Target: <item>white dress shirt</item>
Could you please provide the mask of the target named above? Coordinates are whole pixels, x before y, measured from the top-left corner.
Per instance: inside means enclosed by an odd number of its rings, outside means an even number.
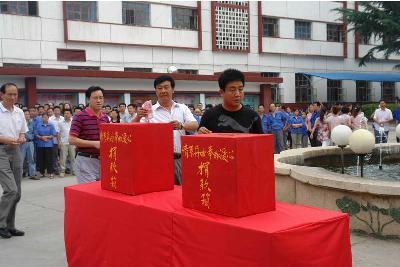
[[[61,144],[66,145],[70,144],[69,143],[68,139],[69,137],[69,132],[71,127],[72,117],[69,121],[63,120],[58,123],[58,125],[60,136],[60,140]]]
[[[64,121],[64,117],[62,116],[58,117],[58,118],[53,115],[49,119],[49,123],[51,123],[54,127],[57,133],[57,135],[60,131],[59,126],[59,122]],[[54,137],[53,140],[54,144],[58,144],[58,141],[57,137]]]
[[[376,110],[374,114],[374,121],[377,120],[378,122],[383,121],[389,121],[393,120],[393,118],[392,113],[390,109],[386,108],[383,110],[380,108]],[[386,122],[384,124],[384,131],[389,131],[389,124],[390,123]],[[378,132],[379,130],[380,126],[378,123],[374,122],[374,127]]]
[[[169,111],[163,107],[157,102],[156,104],[152,106],[153,118],[148,121],[154,123],[164,123],[174,121],[178,121],[183,124],[187,122],[197,122],[190,110],[186,105],[177,103],[173,101],[171,111]],[[180,137],[185,134],[185,130],[173,130],[174,142],[174,153],[181,153],[181,144]],[[141,118],[141,122],[145,122],[145,118]]]
[[[3,102],[0,102],[0,136],[10,137],[15,138],[19,138],[20,133],[25,133],[29,130],[28,129],[23,111],[19,108],[15,106],[13,106],[13,111],[10,112],[9,110],[4,107]]]

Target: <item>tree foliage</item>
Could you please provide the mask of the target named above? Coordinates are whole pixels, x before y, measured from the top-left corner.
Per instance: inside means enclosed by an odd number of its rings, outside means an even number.
[[[375,40],[381,40],[381,44],[379,44],[370,49],[365,56],[360,59],[359,65],[363,66],[370,60],[376,59],[374,55],[376,53],[382,52],[386,60],[391,55],[400,55],[400,2],[392,1],[383,1],[363,2],[358,2],[360,6],[359,10],[341,8],[335,9],[343,15],[343,20],[350,25],[349,31],[355,31],[360,37],[375,38]],[[395,66],[399,67],[400,65]]]

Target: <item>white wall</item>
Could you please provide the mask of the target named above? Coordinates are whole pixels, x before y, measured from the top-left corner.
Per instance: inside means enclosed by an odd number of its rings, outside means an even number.
[[[262,1],[262,15],[267,15],[277,17],[288,17],[298,19],[314,20],[318,21],[335,22],[339,18],[339,14],[332,13],[331,10],[338,7],[342,7],[342,3],[335,2],[331,1],[330,2],[326,1],[285,1]]]
[[[114,23],[121,24],[122,22],[122,2],[120,1],[99,1],[97,2],[98,10],[98,20],[99,22],[110,23]]]

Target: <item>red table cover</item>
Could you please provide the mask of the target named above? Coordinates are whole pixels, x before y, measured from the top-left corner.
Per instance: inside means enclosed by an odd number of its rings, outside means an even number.
[[[172,190],[174,186],[173,155],[173,127],[171,123],[127,123],[123,124],[104,124],[100,125],[101,175],[102,188],[108,190],[134,195],[158,191],[168,190]]]
[[[182,176],[183,206],[189,208],[235,217],[240,217],[275,210],[275,187],[273,141],[273,135],[245,134],[231,134],[210,134],[186,136],[182,136],[181,156],[182,160]]]
[[[330,266],[346,267],[352,265],[349,226],[349,218],[347,214],[310,207],[277,203],[275,211],[239,218],[229,217],[182,208],[181,188],[176,186],[174,190],[131,196],[101,189],[99,181],[65,188],[65,242],[67,258],[69,266],[173,266],[202,267],[206,266],[253,267],[269,266],[274,267]]]

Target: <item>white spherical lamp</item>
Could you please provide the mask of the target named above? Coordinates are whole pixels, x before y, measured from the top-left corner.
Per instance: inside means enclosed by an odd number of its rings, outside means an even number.
[[[375,146],[375,136],[369,131],[364,129],[360,129],[355,131],[350,135],[349,142],[350,148],[354,153],[363,155],[371,152]]]
[[[179,70],[178,69],[177,67],[172,65],[173,66],[169,66],[167,69],[167,72],[170,73],[175,73]]]
[[[352,133],[352,131],[349,126],[343,125],[337,125],[332,131],[331,135],[331,139],[335,144],[336,145],[341,146],[345,146],[349,144],[349,138]]]
[[[396,137],[400,138],[400,124],[398,124],[396,128]]]

